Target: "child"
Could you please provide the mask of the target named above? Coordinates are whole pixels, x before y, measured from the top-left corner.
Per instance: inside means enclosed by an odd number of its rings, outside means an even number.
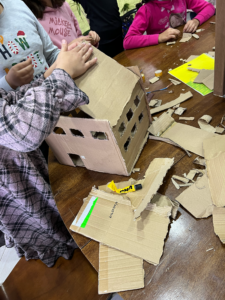
[[[129,49],[150,46],[165,42],[171,39],[177,39],[180,35],[180,31],[176,29],[170,28],[170,15],[173,14],[172,20],[175,25],[182,25],[185,21],[184,32],[195,32],[199,25],[200,25],[210,18],[215,13],[215,9],[212,4],[208,3],[204,0],[145,0],[145,4],[139,9],[131,26],[124,40],[124,48]],[[190,9],[197,13],[196,17],[192,20],[186,23],[186,13],[187,9]],[[148,35],[142,35],[146,31]],[[173,16],[177,13],[177,17]],[[176,22],[180,20],[181,22]]]
[[[125,50],[123,49],[122,26],[122,22],[120,17],[118,4],[116,0],[72,0],[80,4],[81,4],[90,22],[90,27],[97,32],[98,32],[101,38],[99,45],[99,49],[108,56],[113,57]]]
[[[92,45],[97,46],[100,39],[97,33],[93,31],[90,31],[88,36],[83,36],[81,31],[77,20],[70,8],[69,4],[63,0],[42,0],[44,1],[36,0],[23,0],[26,4],[31,10],[38,19],[41,24],[49,35],[54,45],[60,48],[62,39],[66,40],[68,44],[75,41],[78,42],[86,41],[92,43]]]
[[[60,116],[60,112],[69,111],[81,105],[89,103],[88,97],[76,87],[73,78],[80,76],[89,68],[96,63],[96,59],[88,60],[92,52],[89,44],[80,44],[71,51],[67,51],[67,44],[65,40],[57,59],[47,71],[38,75],[32,83],[18,87],[16,91],[8,92],[0,87],[0,230],[4,233],[7,247],[15,247],[19,257],[25,256],[26,259],[40,259],[49,267],[53,266],[58,257],[62,256],[67,259],[71,257],[75,248],[77,247],[67,230],[59,214],[51,191],[51,187],[47,182],[47,165],[41,152],[38,148],[43,141],[53,130]],[[17,11],[24,20],[24,26],[33,18],[28,9],[20,0],[0,0],[0,26],[4,29],[4,24],[11,13],[14,23],[8,23],[8,36],[12,37],[19,21]],[[20,41],[20,49],[17,45],[18,51],[29,49],[31,45],[26,39],[31,38],[38,45],[40,38],[34,17],[27,30],[29,34]],[[30,67],[31,59],[19,64],[21,67],[17,72],[23,71]],[[4,46],[0,52],[8,58],[9,49]],[[33,37],[29,35],[34,30]],[[22,48],[26,42],[26,49]],[[11,85],[15,84],[12,79]],[[17,66],[10,68],[14,70]],[[36,34],[34,28],[37,28]]]

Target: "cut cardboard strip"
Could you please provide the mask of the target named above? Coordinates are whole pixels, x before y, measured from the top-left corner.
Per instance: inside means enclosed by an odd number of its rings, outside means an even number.
[[[213,214],[213,222],[215,234],[218,235],[218,236],[223,244],[225,244],[225,208],[220,208],[214,207]]]
[[[171,179],[172,183],[173,183],[176,188],[176,189],[180,189],[180,187],[178,183],[172,178]]]
[[[174,79],[169,78],[169,79],[174,85],[178,85],[182,83],[181,82]]]
[[[154,212],[145,210],[138,221],[134,221],[134,217],[132,208],[124,198],[120,195],[116,195],[97,190],[93,188],[87,199],[83,204],[77,216],[78,221],[89,202],[92,197],[98,197],[98,200],[89,219],[85,228],[79,227],[72,224],[70,227],[71,230],[100,242],[113,248],[146,260],[154,264],[158,264],[163,251],[164,241],[167,234],[169,222],[169,218],[158,214]]]
[[[188,178],[180,177],[182,176],[173,175],[172,178],[182,182],[184,183],[188,183],[189,181],[189,179]]]
[[[194,96],[193,95],[190,91],[184,94],[180,94],[180,96],[176,99],[160,106],[161,107],[154,108],[150,110],[151,114],[157,113],[159,112],[170,108],[189,99]]]
[[[208,123],[210,123],[212,119],[212,117],[208,115],[203,115],[198,121],[199,127],[203,130],[213,133],[215,133],[215,131],[216,129]]]
[[[107,246],[100,244],[99,251],[99,261],[98,284],[98,294],[103,294],[117,292],[139,289],[144,288],[144,278],[143,259],[137,258],[126,253],[117,250]]]
[[[193,117],[179,117],[179,120],[192,121],[196,118]]]
[[[158,77],[155,77],[151,79],[148,81],[152,84],[160,80],[159,79]]]
[[[214,138],[208,139],[203,142],[203,146],[206,162],[207,172],[209,180],[209,184],[213,203],[218,207],[222,207],[225,206],[225,150],[225,136],[217,136],[217,134]]]
[[[166,45],[172,45],[176,43],[176,41],[172,41],[174,42],[167,42]]]
[[[213,205],[211,196],[209,188],[208,180],[206,175],[203,175],[203,177],[196,181],[193,185],[188,188],[177,197],[176,198],[177,201],[186,209],[196,218],[206,218],[212,214],[213,210]]]
[[[213,137],[218,135],[184,124],[174,122],[176,121],[170,116],[166,114],[164,114],[161,120],[161,116],[151,125],[148,131],[153,134],[160,135],[157,139],[164,138],[168,139],[172,141],[178,145],[183,149],[190,151],[203,157],[204,155],[202,146],[203,140]]]

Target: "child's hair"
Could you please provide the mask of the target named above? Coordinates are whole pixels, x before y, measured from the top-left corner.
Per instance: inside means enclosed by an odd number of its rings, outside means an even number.
[[[44,0],[24,0],[22,1],[26,4],[36,17],[36,18],[41,19],[43,18],[43,14],[46,7],[46,5]],[[62,6],[65,1],[66,0],[51,0],[53,7],[53,8],[57,8]]]

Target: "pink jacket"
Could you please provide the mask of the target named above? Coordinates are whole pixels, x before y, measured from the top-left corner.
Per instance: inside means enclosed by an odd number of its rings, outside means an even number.
[[[181,14],[185,22],[186,20],[186,13],[187,9],[191,9],[198,14],[195,18],[199,20],[201,24],[208,20],[215,13],[215,9],[213,5],[209,3],[204,0],[169,0],[163,1],[153,0],[148,3],[142,6],[138,11],[132,24],[129,29],[124,41],[123,45],[125,49],[129,49],[149,46],[158,44],[158,40],[159,34],[166,30],[166,29],[170,27],[170,13],[176,13]],[[142,35],[146,31],[148,35]]]
[[[39,19],[39,21],[49,35],[54,45],[61,49],[61,43],[64,38],[68,43],[83,35],[82,34],[78,22],[71,9],[70,8],[69,3],[65,2],[64,3],[60,8],[56,8],[46,7],[44,14],[43,19]]]

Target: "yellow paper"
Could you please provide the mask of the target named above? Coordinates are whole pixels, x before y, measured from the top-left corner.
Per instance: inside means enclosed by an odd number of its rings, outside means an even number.
[[[190,61],[171,71],[168,73],[186,84],[191,87],[198,92],[203,95],[206,95],[212,92],[212,91],[203,84],[195,83],[193,82],[198,75],[199,73],[188,70],[189,65],[191,64],[190,68],[201,69],[214,70],[214,59],[205,54],[202,54],[196,58],[191,61]]]

